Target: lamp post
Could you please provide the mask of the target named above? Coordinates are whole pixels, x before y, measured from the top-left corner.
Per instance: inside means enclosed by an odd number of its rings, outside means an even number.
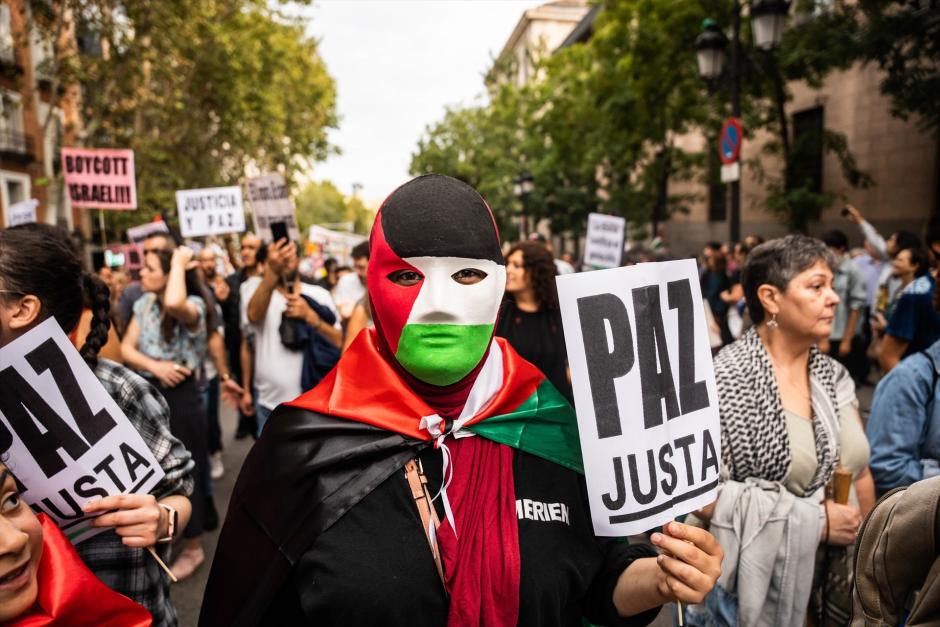
[[[528,206],[528,202],[530,195],[534,189],[534,177],[529,171],[523,171],[514,179],[513,194],[522,201],[522,212],[520,218],[520,239],[525,240],[528,234],[527,222]]]
[[[786,0],[754,0],[750,5],[750,15],[755,47],[765,50],[771,50],[779,45],[790,3]],[[703,23],[703,31],[696,40],[697,62],[700,76],[707,81],[717,81],[724,72],[724,55],[729,42],[713,20],[707,18]],[[740,84],[744,54],[740,37],[742,4],[739,0],[735,0],[732,11],[732,33],[730,43],[730,61],[727,74],[732,113],[735,118],[741,118]],[[731,182],[731,203],[729,219],[729,237],[732,242],[740,242],[740,179]]]

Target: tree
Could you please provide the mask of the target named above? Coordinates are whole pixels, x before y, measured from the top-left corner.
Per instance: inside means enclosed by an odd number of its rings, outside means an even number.
[[[349,224],[355,233],[368,234],[375,216],[374,211],[367,209],[357,197],[346,197],[329,181],[311,182],[304,186],[295,196],[296,215],[301,231],[306,232],[313,224],[335,229],[342,224]]]
[[[863,23],[859,48],[864,59],[877,64],[885,73],[880,90],[891,98],[893,114],[906,120],[912,113],[918,115],[923,128],[940,139],[940,76],[940,9],[935,0],[861,0],[858,4]]]
[[[417,149],[412,155],[410,171],[415,175],[433,172],[455,177],[474,187],[487,201],[493,210],[503,236],[509,240],[517,236],[517,226],[512,219],[522,210],[513,194],[513,180],[531,161],[525,146],[532,140],[526,130],[529,125],[527,108],[531,102],[528,90],[505,84],[489,105],[447,110],[441,121],[426,128],[424,136],[419,139]]]
[[[135,150],[139,211],[108,213],[108,224],[116,232],[175,206],[174,191],[180,189],[241,183],[247,165],[263,171],[279,170],[289,180],[312,161],[321,160],[332,150],[325,135],[328,128],[336,126],[335,85],[318,54],[317,42],[304,34],[305,21],[291,17],[265,0],[163,0],[153,3],[129,3],[118,0],[48,0],[55,16],[67,9],[73,14],[79,46],[73,51],[59,50],[57,75],[63,84],[80,84],[85,126],[81,144],[96,147],[129,147]]]
[[[790,82],[801,81],[815,88],[821,87],[829,72],[848,69],[858,58],[858,22],[852,5],[837,0],[830,5],[829,10],[809,15],[810,6],[798,7],[806,15],[786,30],[778,50],[774,52],[755,51],[749,58],[743,91],[746,96],[746,127],[767,129],[773,137],[762,145],[761,154],[776,157],[782,164],[780,172],[765,172],[759,157],[750,163],[769,192],[764,208],[776,215],[792,230],[806,232],[811,223],[819,220],[823,210],[836,200],[836,195],[818,189],[805,163],[813,158],[817,149],[834,156],[842,171],[843,178],[853,187],[867,187],[874,184],[873,178],[859,168],[844,134],[823,128],[799,134],[792,128],[791,117],[786,114],[786,105],[792,97],[788,86]],[[750,38],[750,24],[745,24],[743,38]]]

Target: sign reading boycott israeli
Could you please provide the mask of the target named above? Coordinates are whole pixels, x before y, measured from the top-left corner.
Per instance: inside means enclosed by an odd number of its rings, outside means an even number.
[[[137,431],[106,391],[53,318],[49,319],[0,350],[0,456],[6,456],[6,464],[22,485],[22,495],[35,511],[48,514],[74,544],[102,531],[91,527],[80,506],[91,499],[120,493],[149,492],[164,476],[161,467]]]
[[[290,196],[288,187],[280,174],[269,174],[248,179],[247,183],[248,195],[254,223],[255,232],[264,242],[270,242],[274,239],[269,225],[273,222],[284,222],[287,226],[290,239],[294,241],[300,241],[300,234],[295,217],[294,206]]]
[[[76,207],[107,209],[136,209],[137,205],[133,150],[126,149],[103,149],[61,148],[65,182],[72,205]]]
[[[594,529],[598,536],[624,536],[645,531],[715,501],[719,475],[720,445],[717,394],[697,268],[694,260],[682,260],[559,276],[557,282]]]
[[[185,237],[192,237],[241,232],[245,230],[245,224],[241,188],[237,186],[187,190],[176,191],[176,198],[181,234]]]
[[[584,259],[585,264],[599,268],[614,268],[620,265],[624,241],[625,221],[623,217],[591,213],[588,218]]]

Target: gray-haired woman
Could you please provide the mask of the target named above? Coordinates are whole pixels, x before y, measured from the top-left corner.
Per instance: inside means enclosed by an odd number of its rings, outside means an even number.
[[[802,625],[811,593],[818,543],[845,547],[853,543],[862,516],[874,505],[874,488],[867,464],[869,449],[858,414],[854,383],[842,365],[819,351],[816,344],[828,337],[839,297],[832,289],[834,257],[821,241],[801,235],[792,235],[759,245],[749,254],[742,273],[743,292],[755,326],[717,355],[715,365],[722,433],[723,483],[718,501],[700,514],[711,519],[711,529],[726,550],[720,595],[728,591],[738,598],[735,604],[729,595],[709,603],[711,611],[728,617],[731,610],[738,624]],[[817,566],[814,605],[826,608],[821,613],[844,625],[847,620],[839,609],[840,591],[831,582],[846,576],[833,577]],[[826,488],[838,468],[850,471],[854,485],[847,505],[828,497]]]

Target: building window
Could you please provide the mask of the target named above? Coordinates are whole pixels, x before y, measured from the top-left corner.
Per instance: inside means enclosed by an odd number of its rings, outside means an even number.
[[[31,191],[30,180],[29,175],[18,173],[0,170],[0,204],[2,204],[3,212],[4,224],[9,224],[10,219],[9,212],[9,208],[15,204],[29,199]]]
[[[720,177],[720,172],[721,164],[717,149],[708,149],[708,173],[707,177],[708,197],[708,220],[711,222],[722,222],[727,220],[727,185],[721,182]],[[707,142],[709,147],[717,146],[717,140]]]
[[[788,173],[787,188],[792,189],[802,188],[818,193],[822,191],[823,168],[824,107],[818,107],[793,114],[793,141],[791,151],[791,165]]]

